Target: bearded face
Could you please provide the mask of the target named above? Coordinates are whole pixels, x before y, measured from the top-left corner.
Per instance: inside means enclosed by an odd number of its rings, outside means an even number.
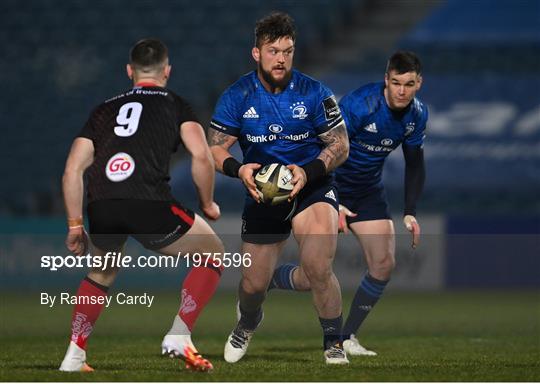
[[[253,56],[257,63],[258,67],[258,72],[264,81],[272,88],[278,88],[283,89],[287,84],[291,76],[294,51],[294,41],[288,37],[282,37],[273,42],[265,42],[260,48],[254,47],[252,52]]]

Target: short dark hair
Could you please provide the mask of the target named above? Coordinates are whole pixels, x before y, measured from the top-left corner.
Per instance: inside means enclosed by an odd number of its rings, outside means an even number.
[[[147,38],[139,41],[131,48],[129,60],[130,60],[130,64],[134,69],[143,71],[144,72],[150,72],[156,70],[159,66],[163,66],[168,57],[168,50],[164,43],[157,39]]]
[[[255,28],[255,46],[259,48],[266,42],[273,42],[284,37],[290,37],[294,42],[296,37],[296,32],[293,18],[285,12],[273,11],[268,15],[257,21]]]
[[[397,51],[389,59],[387,64],[386,73],[395,70],[399,74],[410,72],[416,72],[417,74],[421,74],[422,68],[421,62],[414,52],[406,51]]]

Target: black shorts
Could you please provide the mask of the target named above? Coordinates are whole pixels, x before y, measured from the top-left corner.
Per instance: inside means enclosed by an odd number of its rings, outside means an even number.
[[[125,242],[130,235],[141,243],[146,249],[157,250],[173,243],[188,231],[194,223],[195,213],[185,208],[179,203],[175,201],[162,201],[125,199],[115,199],[113,200],[100,200],[89,203],[87,209],[90,236],[93,244],[97,247],[106,251],[119,249]]]
[[[382,188],[368,193],[368,194],[357,196],[340,196],[340,203],[358,216],[353,217],[346,217],[347,223],[349,224],[362,221],[376,220],[391,219],[389,208],[384,188]]]
[[[280,242],[287,239],[290,234],[292,226],[292,218],[308,207],[319,202],[324,202],[328,203],[337,210],[339,206],[337,195],[337,190],[334,184],[330,179],[312,186],[303,187],[296,199],[291,203],[285,203],[273,206],[255,202],[251,197],[246,202],[242,217],[242,241],[255,244],[271,244]]]

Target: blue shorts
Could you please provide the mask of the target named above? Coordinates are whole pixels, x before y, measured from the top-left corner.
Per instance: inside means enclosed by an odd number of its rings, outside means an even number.
[[[340,203],[358,216],[353,217],[346,217],[347,225],[355,222],[375,220],[391,219],[386,194],[384,189],[378,189],[362,196],[340,195]]]
[[[337,190],[332,180],[324,180],[324,182],[309,186],[303,188],[295,200],[291,203],[285,203],[273,206],[255,202],[251,197],[247,199],[242,216],[242,233],[241,237],[244,242],[255,244],[273,244],[286,240],[290,235],[293,217],[308,207],[319,202],[325,202],[330,204],[337,211],[339,208]]]

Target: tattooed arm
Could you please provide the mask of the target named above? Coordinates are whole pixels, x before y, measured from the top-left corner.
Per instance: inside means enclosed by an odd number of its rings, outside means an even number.
[[[228,176],[240,178],[252,197],[258,202],[261,200],[256,190],[256,187],[253,175],[262,165],[255,163],[242,164],[235,159],[228,150],[237,141],[236,137],[220,132],[212,128],[209,128],[208,137],[208,141],[214,160],[216,169],[220,172]]]
[[[219,172],[223,173],[223,164],[226,159],[232,157],[231,153],[229,152],[229,148],[237,142],[237,138],[233,136],[223,133],[213,128],[209,128],[208,132],[208,136],[207,140],[214,159],[215,167]]]
[[[300,191],[304,187],[308,181],[316,180],[335,169],[347,159],[349,152],[349,142],[345,124],[342,120],[340,123],[328,131],[318,136],[324,144],[323,149],[315,160],[301,167],[293,164],[287,166],[293,174],[292,183],[294,187],[288,200],[292,200]]]
[[[317,158],[323,161],[326,167],[326,171],[329,172],[333,170],[343,163],[347,159],[349,152],[349,142],[345,123],[342,121],[333,128],[319,136],[325,147],[324,148]]]

